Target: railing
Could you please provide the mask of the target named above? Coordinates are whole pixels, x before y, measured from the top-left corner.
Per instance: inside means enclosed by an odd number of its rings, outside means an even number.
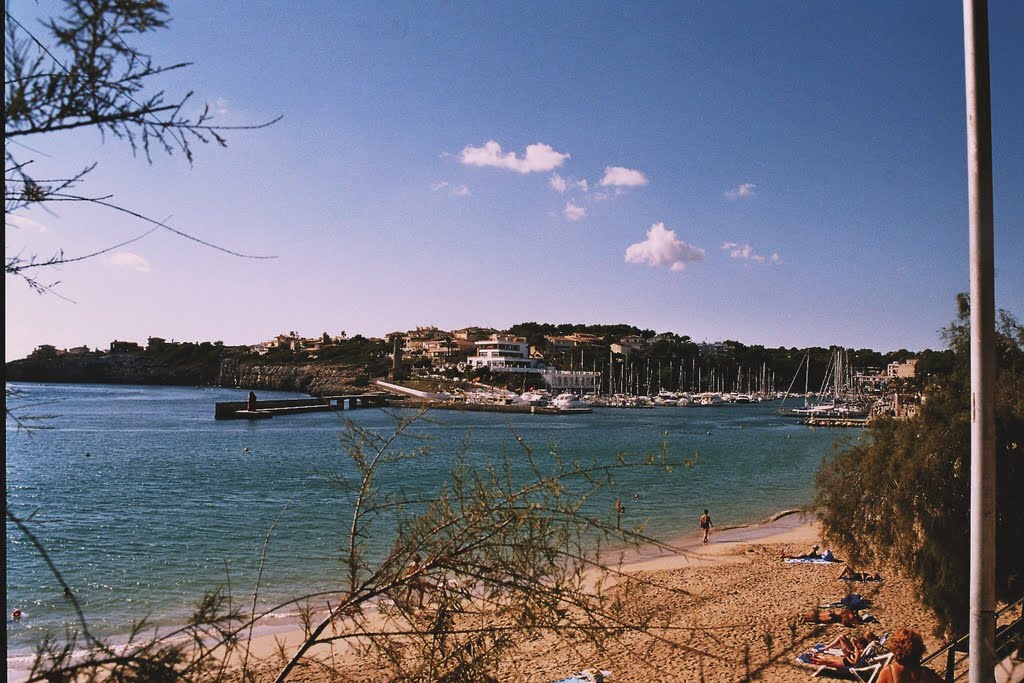
[[[1024,596],[997,612],[995,616],[998,624],[998,618],[1014,609],[1020,610],[1017,618],[1010,623],[996,629],[995,658],[997,662],[1001,661],[1015,649],[1022,647],[1021,643],[1024,638]],[[945,674],[944,679],[947,683],[951,683],[964,677],[968,672],[966,668],[958,675],[955,674],[957,668],[969,659],[968,646],[969,634],[965,634],[949,643],[927,657],[922,661],[923,665],[939,660],[942,656],[946,656]]]

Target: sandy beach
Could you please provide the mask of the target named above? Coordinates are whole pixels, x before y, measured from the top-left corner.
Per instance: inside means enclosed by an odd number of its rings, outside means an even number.
[[[805,681],[813,670],[796,663],[796,656],[814,644],[829,641],[840,634],[885,633],[905,626],[921,631],[930,652],[941,645],[932,633],[935,623],[915,599],[912,585],[885,566],[877,568],[885,579],[880,583],[848,583],[838,578],[846,564],[791,564],[783,562],[783,554],[800,554],[821,541],[817,522],[809,516],[794,512],[762,524],[713,531],[710,542],[703,546],[696,537],[684,539],[671,551],[652,551],[627,558],[624,575],[646,583],[635,599],[637,610],[653,610],[665,625],[652,634],[628,633],[604,652],[565,648],[544,637],[529,643],[503,666],[498,680],[551,683],[586,668],[608,670],[611,683],[641,683],[653,681],[737,681],[747,673],[765,681]],[[858,627],[800,623],[800,616],[822,605],[841,599],[849,589],[873,601],[865,612],[878,620]],[[344,672],[343,680],[328,675],[314,666],[303,666],[291,680],[324,683],[331,680],[370,681],[384,680],[369,663],[334,652],[334,661]],[[271,656],[278,638],[290,644],[298,641],[301,635],[298,631],[255,639],[253,654]]]

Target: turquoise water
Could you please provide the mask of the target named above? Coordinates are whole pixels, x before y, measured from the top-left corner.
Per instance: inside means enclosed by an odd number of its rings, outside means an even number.
[[[31,517],[30,525],[78,597],[95,633],[115,637],[134,619],[149,617],[156,625],[180,623],[203,592],[229,583],[237,599],[250,599],[265,538],[274,524],[261,585],[262,605],[269,606],[307,592],[336,589],[348,504],[331,478],[353,473],[339,440],[343,418],[386,434],[392,421],[380,410],[281,416],[261,421],[214,421],[214,402],[244,399],[246,391],[209,388],[18,384],[19,395],[7,401],[17,417],[44,416],[43,429],[21,430],[9,417],[6,436],[7,506],[21,518]],[[664,441],[673,460],[700,454],[696,468],[627,470],[618,476],[617,488],[593,503],[596,512],[607,513],[617,495],[625,504],[624,525],[649,520],[648,533],[664,540],[694,535],[699,512],[709,507],[718,527],[763,520],[776,511],[807,505],[813,497],[813,473],[823,458],[833,453],[833,442],[858,437],[855,430],[808,429],[776,415],[777,402],[704,408],[595,409],[593,414],[562,416],[436,411],[414,431],[431,439],[432,455],[396,466],[382,483],[411,491],[436,491],[444,481],[455,452],[467,442],[469,462],[481,464],[507,451],[515,458],[520,451],[512,431],[540,453],[554,447],[564,456],[613,463],[620,452],[635,455],[657,452]],[[8,657],[23,655],[45,630],[60,633],[75,616],[41,557],[10,522],[7,526],[7,607],[20,607],[26,616],[7,625]],[[370,540],[370,550],[391,547],[387,528]],[[260,392],[261,400],[298,395]]]

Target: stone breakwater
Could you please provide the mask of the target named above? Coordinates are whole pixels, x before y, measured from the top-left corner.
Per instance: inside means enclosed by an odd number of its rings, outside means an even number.
[[[192,386],[211,386],[305,393],[312,395],[340,394],[364,391],[370,384],[362,370],[338,365],[276,365],[225,359],[214,362],[173,365],[153,360],[141,354],[90,354],[44,359],[31,358],[5,363],[5,382],[26,382]]]

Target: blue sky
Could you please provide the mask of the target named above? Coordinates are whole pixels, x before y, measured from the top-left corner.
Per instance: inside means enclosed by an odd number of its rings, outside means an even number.
[[[180,157],[155,157],[153,164],[91,131],[26,140],[39,169],[60,177],[98,160],[82,191],[114,200],[214,244],[270,260],[239,259],[163,232],[52,273],[59,295],[37,295],[9,277],[6,286],[6,359],[22,357],[38,345],[106,347],[113,339],[257,342],[283,332],[378,335],[419,325],[504,327],[519,322],[629,323],[709,341],[725,339],[772,346],[841,345],[885,350],[940,348],[939,329],[954,317],[954,294],[968,289],[968,232],[962,15],[959,3],[909,2],[438,3],[176,2],[170,29],[148,36],[144,45],[160,63],[194,62],[158,83],[171,94],[194,90],[226,126],[284,118],[268,129],[230,133],[228,147],[199,146],[193,167]],[[1019,45],[1024,3],[996,0],[990,8],[994,138],[997,305],[1024,315],[1024,127],[1024,83]],[[91,207],[62,206],[53,213],[32,210],[6,222],[6,253],[81,255],[117,244],[146,231],[136,220]],[[7,7],[24,21],[51,4],[12,0]]]

